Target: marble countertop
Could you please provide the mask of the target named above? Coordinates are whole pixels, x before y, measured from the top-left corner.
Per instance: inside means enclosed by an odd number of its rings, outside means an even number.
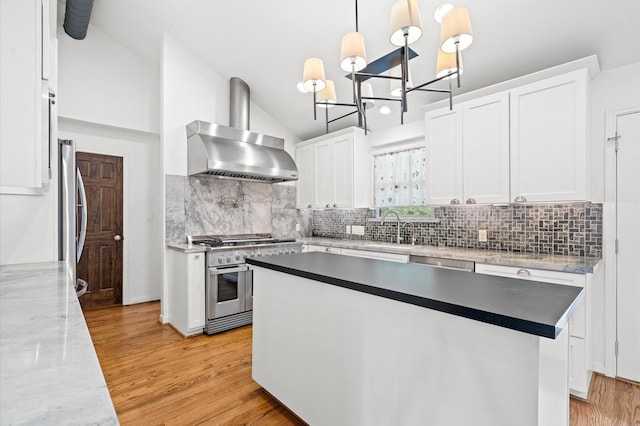
[[[80,305],[62,261],[4,266],[0,267],[0,424],[28,424],[69,425],[86,424],[117,425],[118,421]]]
[[[247,259],[249,264],[345,288],[459,316],[539,336],[555,339],[566,326],[577,306],[584,296],[584,288],[534,281],[528,281],[525,287],[519,279],[478,274],[471,272],[432,267],[424,265],[392,262],[320,252],[313,252]]]
[[[473,261],[477,263],[481,263],[524,268],[529,268],[581,274],[592,273],[598,268],[601,259],[589,257],[566,256],[526,253],[519,253],[484,250],[432,246],[395,244],[362,240],[350,240],[314,237],[308,237],[297,240],[306,244],[310,244],[343,248],[412,255],[427,256]]]

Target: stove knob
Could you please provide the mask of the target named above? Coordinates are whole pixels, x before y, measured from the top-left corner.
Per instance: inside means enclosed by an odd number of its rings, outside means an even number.
[[[231,262],[231,258],[232,257],[228,256],[226,258],[227,263],[230,263]]]
[[[217,260],[219,264],[223,263],[223,257],[221,256],[219,256]]]
[[[241,260],[240,259],[240,255],[236,254],[235,259],[237,261]]]

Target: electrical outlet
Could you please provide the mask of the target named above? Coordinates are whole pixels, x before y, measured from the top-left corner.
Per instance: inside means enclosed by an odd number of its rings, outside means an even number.
[[[487,230],[479,230],[478,233],[478,241],[481,242],[487,242]]]
[[[352,232],[352,227],[350,225],[346,225],[345,229],[345,233],[347,234],[351,234]]]
[[[350,228],[352,228],[352,233],[355,235],[364,235],[365,233],[365,227],[360,225],[354,225]]]
[[[298,232],[300,232],[301,231],[301,227],[299,223],[296,223],[295,227],[295,231]]]

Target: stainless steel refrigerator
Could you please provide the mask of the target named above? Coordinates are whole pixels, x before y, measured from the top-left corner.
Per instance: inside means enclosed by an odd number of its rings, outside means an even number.
[[[59,139],[59,217],[59,260],[65,260],[70,279],[74,284],[78,298],[87,291],[87,281],[77,278],[76,269],[77,263],[81,257],[85,241],[87,225],[87,203],[86,194],[80,171],[76,168],[75,155],[75,141]],[[80,214],[77,213],[80,208]]]

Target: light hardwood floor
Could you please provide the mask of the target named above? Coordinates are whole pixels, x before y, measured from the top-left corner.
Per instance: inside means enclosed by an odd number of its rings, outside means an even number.
[[[212,336],[199,336],[186,339],[169,326],[157,323],[160,309],[159,301],[125,307],[115,307],[85,312],[85,316],[116,411],[122,425],[187,425],[196,424],[219,425],[304,425],[301,421],[283,407],[251,379],[251,327],[249,326]],[[596,375],[593,380],[588,402],[572,398],[570,404],[571,426],[640,425],[640,386]]]

